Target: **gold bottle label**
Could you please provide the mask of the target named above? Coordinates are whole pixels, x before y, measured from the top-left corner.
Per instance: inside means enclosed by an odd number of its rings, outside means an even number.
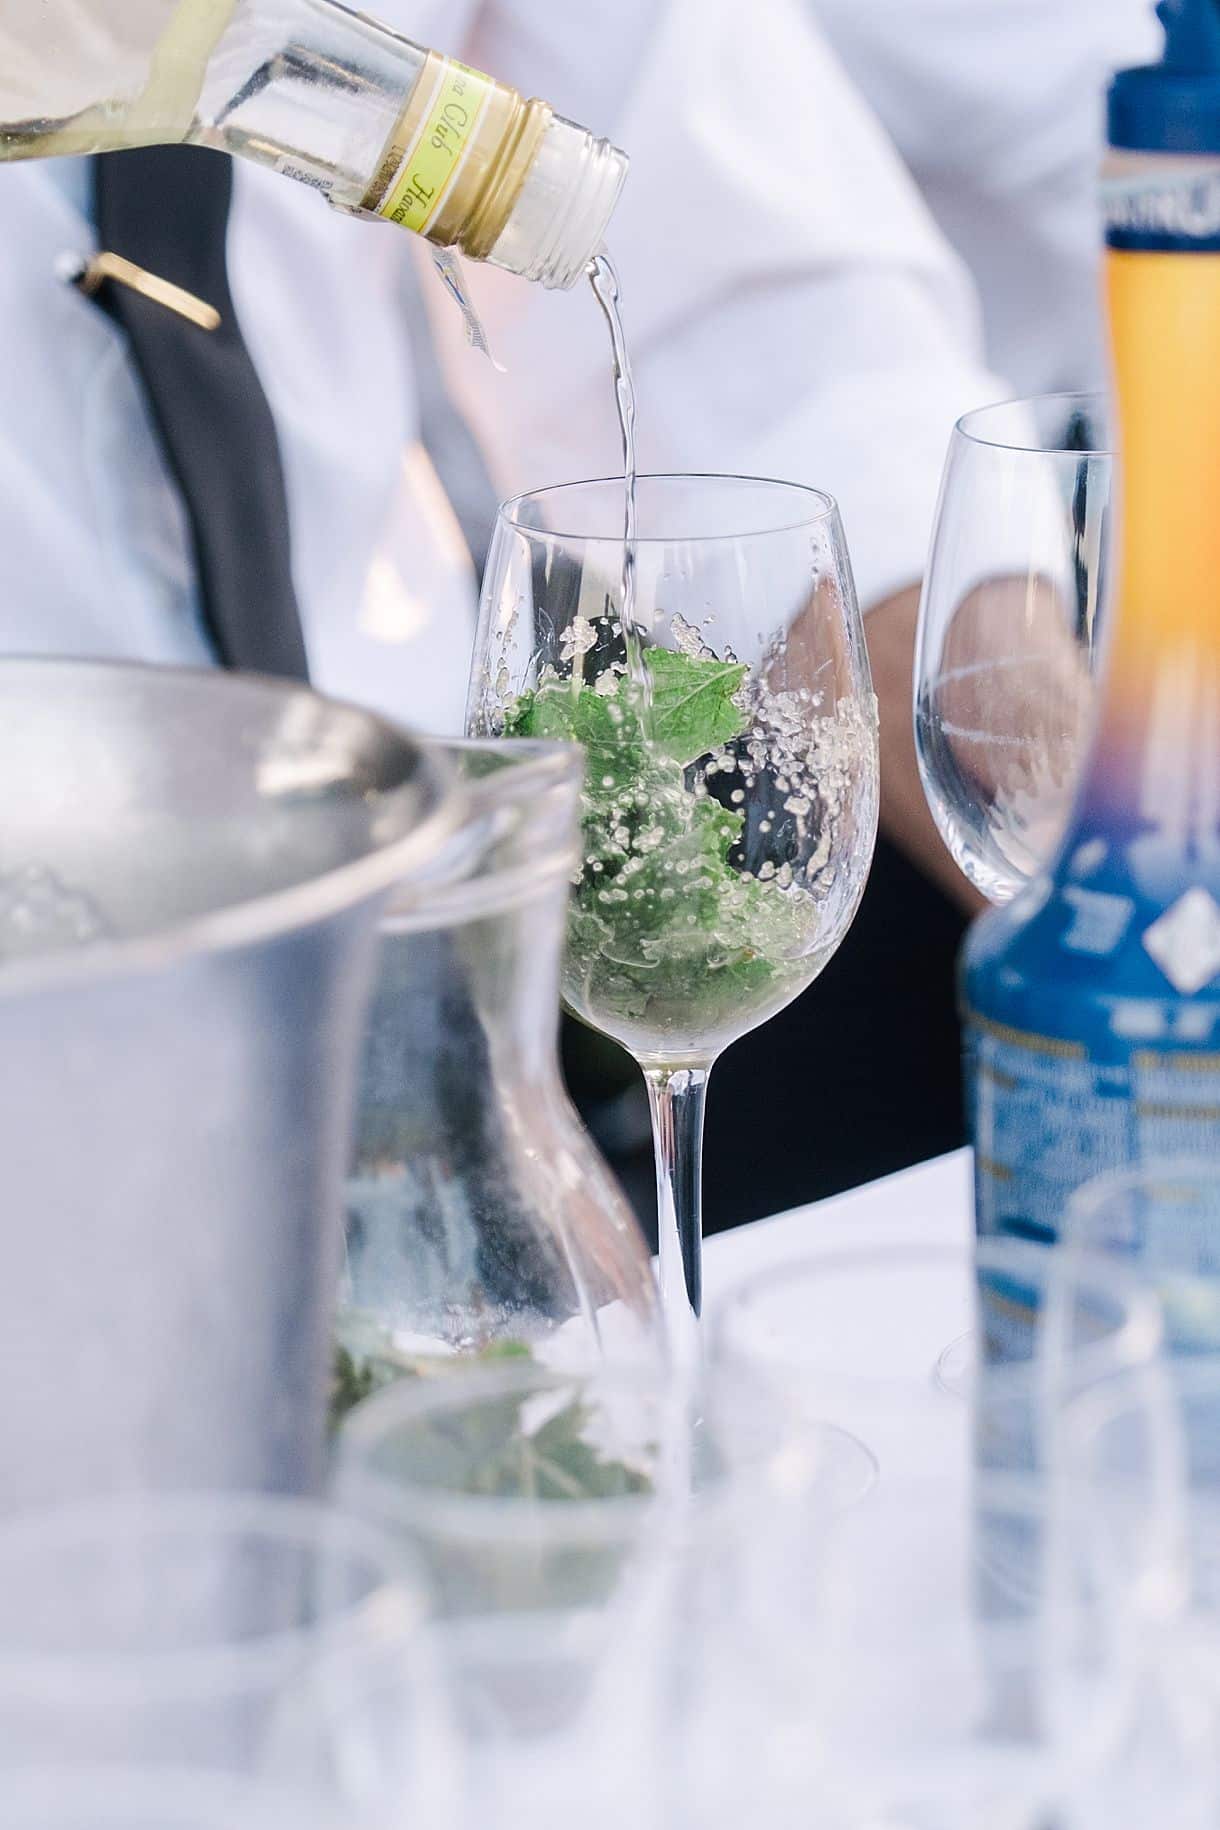
[[[524,102],[516,91],[451,59],[430,52],[361,206],[444,246],[456,244],[474,259],[486,259],[505,226],[551,118],[550,108],[541,101]]]
[[[364,205],[414,233],[428,234],[458,181],[496,87],[493,80],[451,59],[436,57],[428,60]]]

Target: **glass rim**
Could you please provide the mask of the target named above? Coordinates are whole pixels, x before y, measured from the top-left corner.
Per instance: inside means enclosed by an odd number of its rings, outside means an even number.
[[[333,920],[391,891],[436,853],[460,826],[465,811],[450,782],[436,779],[437,800],[405,833],[377,843],[371,836],[365,850],[283,887],[256,891],[235,902],[189,912],[146,931],[100,937],[85,944],[20,955],[4,961],[0,981],[0,1004],[6,998],[163,972],[199,955],[210,958],[281,940],[303,928]],[[16,655],[5,662],[6,670],[22,669],[30,679],[92,675],[99,679],[137,673],[159,676],[168,691],[176,685],[204,693],[219,676],[217,670],[112,659]],[[257,674],[228,673],[229,690],[244,693],[253,701],[319,703],[330,713],[355,714],[400,749],[420,750],[419,740],[382,714],[337,696],[318,693],[298,682]],[[377,797],[389,801],[392,785]]]
[[[443,768],[453,771],[465,815],[430,863],[417,870],[391,895],[379,923],[381,931],[396,934],[430,933],[441,928],[465,924],[536,901],[551,892],[557,879],[567,880],[577,857],[576,820],[584,774],[584,757],[580,745],[547,739],[467,736],[450,737],[421,736],[417,740],[421,751],[440,753]],[[497,817],[502,808],[494,783],[504,786],[503,800],[523,803],[525,820],[536,814],[543,795],[558,788],[570,794],[572,825],[550,851],[530,856],[529,862],[505,863],[490,869],[479,868],[481,859],[506,836]],[[468,777],[460,771],[465,757],[502,759],[503,767]]]
[[[708,1364],[746,1362],[763,1369],[794,1365],[815,1372],[821,1363],[733,1343],[731,1329],[744,1304],[779,1289],[789,1291],[796,1285],[882,1264],[892,1267],[906,1260],[963,1265],[972,1273],[991,1269],[1019,1276],[1031,1274],[1041,1284],[1054,1261],[1057,1249],[1021,1239],[972,1239],[966,1246],[896,1242],[837,1251],[807,1252],[738,1280],[713,1307],[708,1319]],[[1071,1268],[1065,1273],[1062,1259],[1056,1276],[1067,1276],[1069,1283],[1101,1285],[1128,1310],[1121,1323],[1103,1342],[1087,1344],[1068,1355],[1075,1376],[1099,1381],[1153,1362],[1163,1340],[1163,1327],[1155,1298],[1128,1270],[1104,1254],[1073,1250],[1064,1254]],[[884,1393],[909,1386],[909,1376],[836,1372],[828,1362],[823,1371],[837,1384],[856,1393]],[[1013,1362],[987,1370],[988,1395],[1023,1390],[1037,1373],[1037,1361]]]
[[[1091,1178],[1075,1190],[1068,1199],[1065,1212],[1069,1228],[1080,1224],[1103,1208],[1114,1197],[1156,1182],[1192,1181],[1198,1183],[1214,1183],[1220,1189],[1220,1166],[1203,1157],[1193,1158],[1185,1154],[1147,1158],[1140,1164],[1106,1172]],[[1064,1243],[1070,1246],[1075,1243],[1070,1234],[1065,1234]]]
[[[15,955],[0,973],[0,1000],[138,975],[152,976],[198,956],[213,957],[284,939],[301,929],[335,919],[388,892],[428,861],[462,822],[464,810],[451,782],[437,777],[435,802],[407,832],[379,842],[370,836],[365,851],[281,888],[257,890],[237,901],[192,911],[146,930],[109,935],[75,946]],[[118,659],[78,659],[69,655],[15,655],[5,661],[5,671],[23,670],[36,687],[39,679],[158,675],[168,691],[177,686],[206,693],[219,670]],[[319,703],[330,714],[356,715],[398,748],[419,749],[419,740],[376,711],[300,683],[257,673],[228,673],[229,690],[284,706]],[[395,784],[373,793],[373,801],[390,802]]]
[[[0,1697],[17,1689],[64,1697],[105,1679],[107,1695],[119,1701],[154,1691],[172,1699],[197,1698],[255,1685],[315,1644],[323,1655],[341,1649],[343,1628],[362,1617],[371,1597],[394,1596],[394,1628],[416,1634],[429,1618],[422,1584],[408,1551],[386,1530],[337,1506],[284,1494],[206,1491],[109,1495],[27,1512],[0,1527],[0,1570],[9,1551],[30,1548],[43,1552],[100,1542],[108,1525],[114,1534],[104,1541],[131,1547],[143,1538],[256,1537],[315,1554],[360,1557],[375,1580],[366,1595],[312,1624],[251,1637],[158,1651],[97,1651],[79,1646],[50,1651],[7,1643],[0,1617]]]
[[[715,472],[638,472],[636,486],[652,483],[738,485],[788,492],[818,503],[816,512],[745,533],[729,531],[701,535],[674,533],[662,535],[636,534],[632,543],[635,548],[687,544],[710,545],[747,539],[763,539],[838,520],[838,502],[831,493],[813,486],[774,478]],[[623,477],[605,476],[563,482],[524,491],[498,505],[497,520],[513,533],[534,541],[565,541],[622,546],[622,535],[584,533],[574,530],[529,528],[517,516],[524,505],[546,499],[574,497],[577,492],[610,487],[623,493]]]
[[[996,1566],[987,1531],[975,1532],[979,1519],[1033,1523],[1063,1521],[1066,1503],[1080,1494],[1078,1469],[1058,1466],[1052,1478],[1036,1467],[995,1466],[981,1463],[972,1452],[947,1516],[944,1468],[891,1486],[885,1501],[887,1519],[897,1512],[905,1528],[914,1525],[928,1529],[907,1534],[919,1547],[927,1537],[944,1544],[947,1520],[953,1530],[964,1527],[964,1551],[968,1568],[987,1568],[996,1579]],[[1131,1379],[1106,1380],[1064,1404],[1065,1414],[1074,1415],[1084,1402],[1104,1396],[1113,1403],[1116,1391],[1125,1395],[1133,1409],[1137,1401],[1130,1397]],[[851,1537],[842,1540],[849,1561],[854,1553]],[[1093,1568],[1092,1546],[1084,1543],[1081,1550]],[[1025,1631],[1029,1624],[1009,1620],[1008,1625]],[[1004,1581],[1010,1595],[1016,1593],[1011,1583]]]
[[[664,1490],[595,1499],[545,1501],[534,1498],[468,1494],[399,1478],[370,1464],[370,1450],[392,1440],[396,1426],[462,1408],[463,1398],[471,1402],[509,1395],[527,1397],[567,1388],[605,1384],[659,1400],[668,1415],[681,1416],[685,1401],[679,1388],[645,1369],[622,1364],[609,1368],[565,1372],[533,1362],[463,1369],[452,1378],[396,1382],[360,1402],[340,1426],[336,1450],[336,1495],[340,1505],[358,1506],[361,1516],[373,1504],[379,1522],[437,1530],[471,1544],[493,1542],[517,1551],[528,1543],[588,1545],[633,1536],[668,1502]]]
[[[1187,1351],[1163,1358],[1156,1370],[1159,1376],[1157,1394],[1174,1406],[1199,1396],[1210,1398],[1220,1396],[1220,1353]],[[1095,1383],[1070,1396],[1064,1404],[1065,1417],[1085,1419],[1085,1427],[1094,1429],[1102,1422],[1108,1422],[1134,1409],[1146,1408],[1146,1388],[1139,1387],[1140,1395],[1132,1396],[1132,1379],[1120,1377]]]
[[[1091,446],[1085,449],[1071,449],[1065,446],[1041,446],[1015,443],[1008,439],[986,436],[973,424],[1008,409],[1037,407],[1054,403],[1087,403],[1103,407],[1109,404],[1107,395],[1102,390],[1053,390],[1027,395],[1010,397],[974,408],[961,415],[954,423],[953,434],[977,446],[1033,457],[1087,459],[1094,458],[1112,458],[1117,455],[1113,439],[1104,446]]]

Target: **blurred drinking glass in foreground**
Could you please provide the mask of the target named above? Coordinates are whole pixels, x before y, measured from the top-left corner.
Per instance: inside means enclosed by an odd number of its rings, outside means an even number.
[[[339,1487],[344,1504],[403,1534],[431,1579],[439,1617],[434,1632],[456,1703],[467,1781],[467,1823],[522,1822],[546,1826],[711,1824],[731,1800],[771,1810],[801,1697],[786,1690],[773,1649],[775,1576],[788,1581],[791,1606],[807,1591],[811,1546],[870,1491],[876,1468],[863,1445],[834,1428],[798,1429],[778,1410],[747,1421],[728,1403],[699,1416],[676,1389],[618,1367],[572,1378],[524,1362],[494,1371],[481,1367],[389,1389],[358,1409],[343,1428]]]
[[[1163,1316],[1167,1348],[1174,1354],[1220,1354],[1220,1159],[1186,1155],[1151,1159],[1135,1169],[1098,1176],[1079,1189],[1068,1206],[1063,1239],[1075,1250],[1121,1258],[1158,1299]]]
[[[1148,1524],[1137,1497],[1147,1489],[1150,1468],[1176,1447],[1180,1463],[1181,1504],[1175,1519],[1179,1610],[1157,1640],[1155,1674],[1165,1725],[1159,1766],[1174,1764],[1181,1809],[1196,1812],[1189,1822],[1214,1823],[1220,1810],[1220,1159],[1195,1153],[1155,1159],[1136,1168],[1098,1177],[1080,1189],[1070,1204],[1063,1236],[1069,1249],[1090,1254],[1107,1253],[1125,1262],[1158,1300],[1164,1321],[1174,1432],[1170,1443],[1153,1439],[1105,1392],[1097,1394],[1072,1417],[1073,1447],[1088,1485],[1133,1493],[1128,1526],[1132,1533]],[[1205,1148],[1207,1136],[1200,1125],[1195,1149]],[[1182,1763],[1183,1750],[1197,1757]]]
[[[511,1359],[498,1368],[471,1367],[390,1387],[356,1408],[339,1439],[338,1492],[343,1506],[400,1536],[427,1576],[436,1612],[435,1642],[455,1703],[470,1826],[494,1821],[569,1824],[576,1809],[585,1823],[638,1821],[637,1801],[648,1792],[641,1754],[647,1731],[649,1686],[640,1684],[632,1655],[655,1597],[667,1515],[684,1489],[689,1450],[685,1405],[665,1385],[620,1367],[569,1377]]]
[[[1149,1617],[1146,1656],[1148,1676],[1141,1700],[1145,1731],[1123,1770],[1125,1797],[1133,1797],[1138,1782],[1148,1807],[1142,1820],[1201,1826],[1220,1822],[1220,1359],[1215,1352],[1186,1352],[1173,1358],[1170,1383],[1174,1409],[1172,1430],[1155,1435],[1124,1405],[1120,1394],[1103,1387],[1074,1405],[1065,1422],[1065,1452],[1072,1454],[1084,1499],[1122,1532],[1119,1548],[1122,1563],[1161,1567],[1160,1606]],[[1165,1503],[1150,1513],[1144,1501],[1153,1484],[1160,1487]]]
[[[61,1771],[30,1771],[4,1780],[4,1819],[6,1830],[385,1830],[386,1817],[372,1824],[367,1817],[326,1809],[311,1796],[220,1778],[189,1769],[153,1770],[116,1768],[66,1776]]]
[[[920,610],[915,679],[916,746],[925,793],[942,838],[964,875],[992,902],[1005,902],[1050,859],[1067,819],[1092,729],[1094,677],[1102,615],[1105,553],[1113,475],[1104,401],[1097,395],[1061,394],[1010,402],[966,414],[954,428],[946,462]]]
[[[949,1503],[935,1483],[880,1489],[872,1501],[819,1547],[820,1603],[799,1676],[808,1740],[807,1796],[827,1830],[861,1830],[877,1824],[904,1830],[1026,1830],[1077,1821],[1066,1809],[1076,1795],[1086,1796],[1124,1729],[1139,1647],[1129,1600],[1091,1522],[1052,1485],[1025,1477],[987,1474]]]
[[[34,1764],[72,1774],[88,1769],[189,1769],[232,1781],[256,1781],[310,1795],[319,1806],[368,1811],[391,1830],[406,1822],[447,1821],[449,1735],[436,1676],[429,1670],[421,1636],[426,1601],[400,1547],[373,1529],[312,1503],[278,1497],[187,1494],[116,1499],[29,1515],[0,1532],[0,1783],[7,1802],[9,1775]]]
[[[799,1825],[817,1801],[817,1821],[840,1830],[885,1826],[1035,1830],[1092,1793],[1124,1732],[1137,1685],[1143,1625],[1166,1590],[1174,1464],[1150,1452],[1139,1492],[1139,1532],[1125,1529],[1135,1490],[1082,1492],[1062,1448],[1062,1418],[1082,1391],[1120,1396],[1150,1443],[1166,1440],[1166,1399],[1156,1304],[1122,1266],[1052,1252],[1020,1241],[985,1241],[972,1245],[816,1253],[743,1282],[710,1317],[710,1387],[745,1392],[797,1430],[844,1423],[866,1435],[881,1460],[877,1491],[839,1522],[810,1518],[804,1531],[769,1527],[776,1550],[769,1582],[757,1585],[750,1624],[802,1730],[792,1749],[789,1787],[774,1821]],[[990,1346],[961,1396],[938,1388],[932,1371],[943,1333],[973,1320]],[[874,1326],[858,1327],[867,1292]],[[1005,1336],[1002,1363],[991,1350]]]
[[[1068,1263],[1043,1247],[1007,1238],[929,1246],[896,1241],[854,1251],[817,1250],[743,1280],[727,1292],[711,1317],[708,1360],[711,1390],[752,1394],[756,1408],[858,1432],[879,1459],[881,1484],[922,1480],[970,1482],[976,1457],[998,1471],[1052,1473],[1054,1409],[1069,1396],[1102,1381],[1126,1377],[1147,1382],[1152,1403],[1159,1389],[1161,1329],[1155,1303],[1124,1266],[1082,1258]],[[934,1368],[945,1335],[976,1329],[986,1348],[960,1396],[937,1385]]]

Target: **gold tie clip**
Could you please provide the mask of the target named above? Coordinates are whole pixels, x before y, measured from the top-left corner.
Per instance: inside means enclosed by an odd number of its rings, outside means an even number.
[[[88,296],[95,295],[106,281],[113,281],[139,293],[207,332],[217,331],[222,321],[221,314],[211,305],[184,289],[111,252],[101,251],[88,260],[77,256],[66,257],[62,267],[63,277]]]

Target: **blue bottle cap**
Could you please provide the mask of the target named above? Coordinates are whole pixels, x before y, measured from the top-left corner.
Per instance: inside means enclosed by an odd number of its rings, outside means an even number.
[[[1108,138],[1112,147],[1123,150],[1192,154],[1220,154],[1220,0],[1159,0],[1156,10],[1167,35],[1161,63],[1120,71],[1112,81],[1108,99]]]

